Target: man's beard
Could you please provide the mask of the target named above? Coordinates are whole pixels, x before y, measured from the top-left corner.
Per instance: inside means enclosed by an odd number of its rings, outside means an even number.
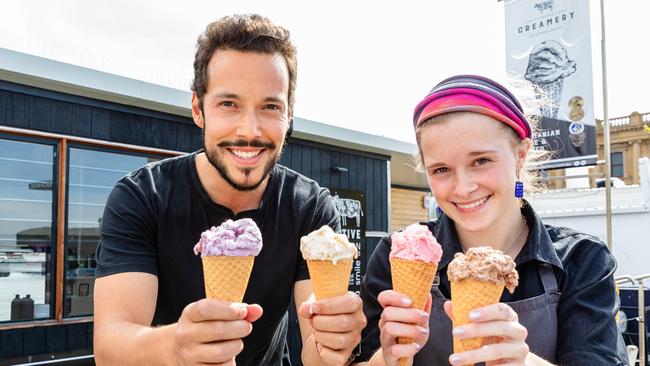
[[[271,171],[280,159],[280,151],[276,149],[276,145],[270,142],[266,143],[258,140],[247,141],[242,139],[234,141],[221,141],[214,150],[208,149],[204,138],[204,149],[207,159],[225,181],[235,189],[239,191],[251,191],[257,189],[269,175]],[[266,163],[263,168],[263,172],[259,180],[249,185],[242,185],[236,182],[227,168],[223,161],[223,156],[218,153],[217,149],[227,150],[228,147],[255,147],[264,148],[270,153],[275,151],[275,156],[272,156]],[[239,169],[245,176],[249,176],[253,170],[252,168]]]

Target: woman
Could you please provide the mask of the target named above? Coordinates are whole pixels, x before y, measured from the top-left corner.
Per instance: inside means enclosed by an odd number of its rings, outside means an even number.
[[[491,80],[480,76],[462,75],[444,80],[416,107],[413,120],[421,160],[431,189],[442,212],[436,221],[426,223],[443,248],[443,255],[431,293],[430,312],[411,308],[408,298],[392,290],[389,265],[390,237],[381,240],[369,263],[361,293],[368,324],[363,336],[361,361],[370,359],[370,365],[397,365],[400,357],[414,357],[414,365],[463,365],[485,362],[489,365],[628,365],[623,342],[615,323],[615,260],[606,247],[598,238],[569,229],[544,225],[531,207],[522,199],[524,182],[530,158],[532,129],[518,101],[506,88]],[[451,305],[447,266],[457,252],[487,244],[515,258],[520,279],[514,294],[504,292],[500,303],[476,309],[470,313],[471,324],[453,329],[449,317]],[[453,355],[452,336],[461,338],[500,337],[500,342],[475,350]],[[397,344],[396,337],[410,337],[416,341],[411,344]]]

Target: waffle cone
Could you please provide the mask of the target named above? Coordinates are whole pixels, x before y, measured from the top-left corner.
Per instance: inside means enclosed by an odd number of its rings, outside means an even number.
[[[206,256],[202,258],[206,298],[232,302],[242,302],[247,286],[254,261],[255,256]]]
[[[453,325],[455,327],[469,323],[469,313],[474,309],[499,302],[504,289],[504,285],[485,281],[480,281],[472,279],[467,279],[456,282],[451,281],[451,285]],[[461,339],[454,337],[453,341],[454,349],[454,353],[458,353],[479,348],[485,345],[497,342],[496,337]]]
[[[423,309],[425,308],[427,297],[431,289],[437,269],[437,264],[424,262],[415,260],[407,260],[394,257],[390,259],[393,289],[398,292],[407,296],[412,300],[414,308]],[[412,338],[402,337],[398,337],[398,344],[406,344],[415,342]],[[406,365],[407,359],[402,357],[399,361],[401,366]]]
[[[557,118],[564,82],[563,78],[550,83],[543,83],[537,84],[540,92],[536,96],[540,103],[542,117]]]
[[[343,260],[338,260],[336,264],[329,260],[307,260],[308,267],[312,284],[316,299],[323,299],[338,296],[345,294],[348,290],[349,283],[353,260],[351,259],[345,259]]]

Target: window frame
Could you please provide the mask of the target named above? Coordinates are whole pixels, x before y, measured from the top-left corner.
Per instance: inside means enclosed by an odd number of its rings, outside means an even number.
[[[46,261],[46,267],[49,263],[50,271],[50,283],[49,287],[50,297],[50,310],[47,318],[33,319],[36,321],[46,321],[54,319],[55,305],[57,300],[56,285],[57,281],[56,260],[58,253],[57,237],[59,228],[57,224],[58,218],[59,195],[58,195],[60,179],[59,180],[60,141],[35,136],[11,134],[0,130],[0,140],[7,140],[44,145],[48,145],[52,147],[52,183],[51,228],[50,232],[51,238],[51,255],[48,264]],[[10,324],[20,324],[29,323],[29,321],[23,321],[0,320],[0,326],[4,326]]]
[[[58,253],[64,252],[65,244],[67,208],[68,150],[68,144],[88,149],[107,149],[114,153],[125,152],[131,154],[158,155],[162,158],[167,158],[187,154],[187,152],[121,143],[75,136],[0,125],[0,138],[29,142],[45,143],[54,146],[55,160],[53,160],[53,187],[56,181],[57,189],[55,194],[53,188],[53,238],[56,238],[52,252],[51,264],[52,268],[50,312],[50,318],[30,321],[9,322],[0,322],[0,330],[6,330],[26,328],[37,326],[49,326],[80,323],[89,323],[93,322],[93,316],[63,317],[63,302],[65,289],[63,256]]]
[[[61,281],[63,285],[63,290],[60,295],[62,296],[62,302],[65,302],[67,295],[66,286],[68,278],[67,274],[68,270],[67,253],[69,234],[69,216],[70,212],[69,208],[70,192],[70,169],[71,149],[74,149],[123,155],[150,158],[157,158],[161,160],[171,156],[158,153],[152,153],[139,150],[130,150],[116,149],[108,145],[100,145],[88,144],[72,141],[66,145],[66,156],[65,167],[66,171],[65,192],[65,201],[63,204],[65,208],[65,215],[63,227],[62,229],[64,233],[63,238],[63,268]],[[80,315],[66,315],[63,306],[61,310],[62,319],[72,319],[88,317],[92,317],[94,314]]]
[[[611,176],[623,179],[625,178],[625,160],[624,151],[614,151],[610,153],[610,160]],[[616,155],[620,156],[620,164],[613,164],[614,160],[614,155]],[[621,175],[615,175],[614,172],[614,167],[620,167],[621,171]]]

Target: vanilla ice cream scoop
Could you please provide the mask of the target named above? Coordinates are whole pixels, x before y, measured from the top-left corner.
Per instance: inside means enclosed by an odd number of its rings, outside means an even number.
[[[305,260],[328,260],[336,264],[337,261],[347,259],[353,259],[358,256],[358,252],[356,246],[350,243],[345,235],[336,233],[328,226],[324,225],[319,229],[312,232],[308,235],[301,238],[300,249]]]

